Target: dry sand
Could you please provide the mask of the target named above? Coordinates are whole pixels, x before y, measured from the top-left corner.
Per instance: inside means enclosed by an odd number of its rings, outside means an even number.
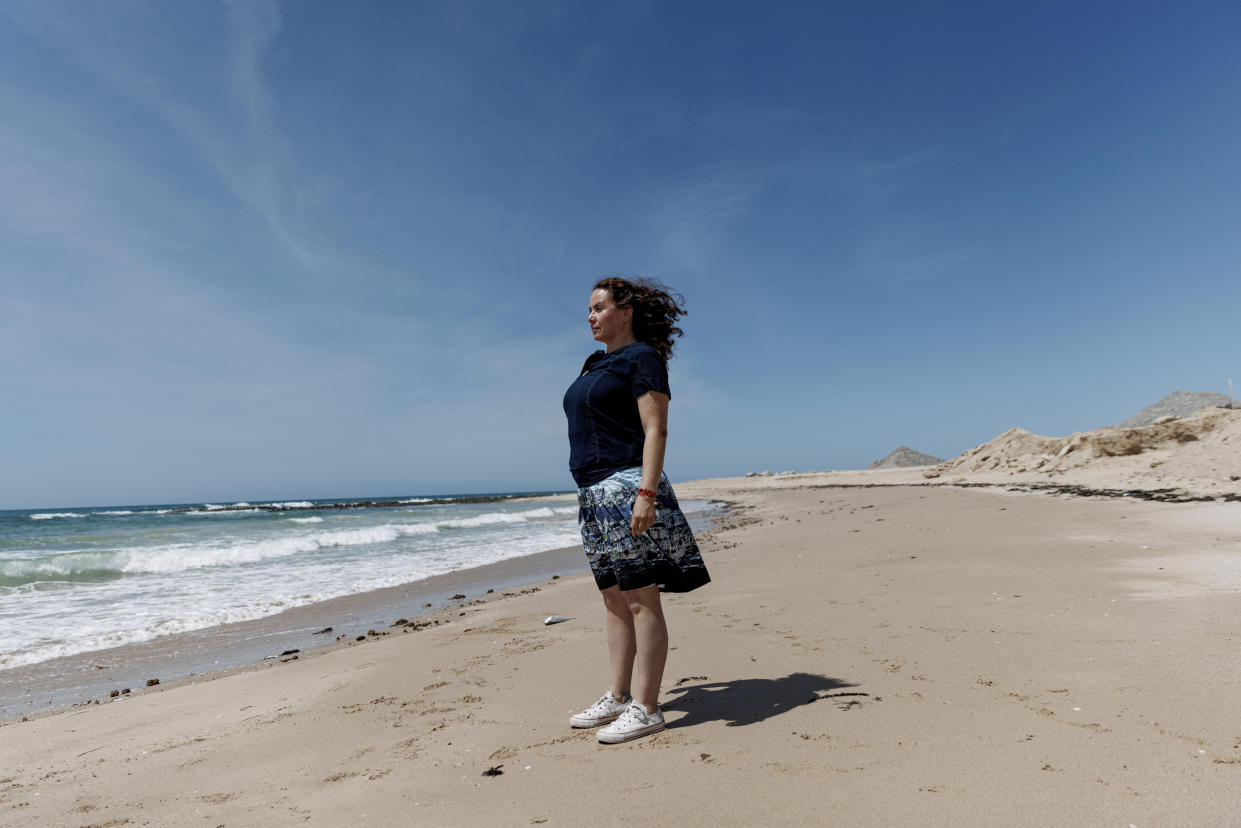
[[[628,745],[606,746],[567,726],[567,715],[593,701],[607,685],[602,616],[593,584],[586,576],[542,582],[540,590],[466,607],[438,627],[365,641],[245,672],[0,726],[0,825],[565,825],[673,824],[1032,825],[1236,825],[1241,810],[1241,502],[1165,503],[952,486],[907,470],[701,481],[679,485],[678,495],[731,500],[731,524],[703,541],[714,582],[697,592],[665,599],[674,641],[663,690],[669,729]],[[1158,484],[1149,462],[1095,477],[1122,487],[1137,473]],[[554,612],[577,619],[547,628],[541,620]],[[1170,481],[1193,490],[1194,476]]]

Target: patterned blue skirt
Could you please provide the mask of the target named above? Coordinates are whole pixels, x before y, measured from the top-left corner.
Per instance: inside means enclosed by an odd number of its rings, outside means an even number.
[[[578,489],[579,525],[586,554],[600,591],[616,584],[623,591],[658,585],[661,592],[688,592],[706,584],[710,579],[690,528],[666,476],[662,476],[657,489],[656,521],[650,529],[635,538],[631,533],[632,509],[641,480],[641,467],[622,470],[595,484]]]

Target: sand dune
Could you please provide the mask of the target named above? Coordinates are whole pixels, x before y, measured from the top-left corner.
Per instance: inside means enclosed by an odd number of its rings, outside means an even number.
[[[1241,499],[1241,410],[1210,407],[1188,418],[1165,418],[1149,426],[1128,429],[1115,426],[1059,437],[1041,436],[1017,427],[932,467],[885,468],[763,475],[726,480],[747,480],[749,486],[761,488],[785,488],[806,485],[1041,485],[1078,486],[1098,489],[1159,491],[1170,489],[1193,495]]]
[[[1107,427],[1060,438],[1041,436],[1017,427],[940,465],[928,473],[942,478],[962,477],[977,482],[1004,480],[1042,480],[1124,488],[1154,488],[1177,487],[1196,492],[1216,493],[1241,489],[1241,410],[1208,408],[1187,419],[1165,417],[1150,425],[1133,428]]]

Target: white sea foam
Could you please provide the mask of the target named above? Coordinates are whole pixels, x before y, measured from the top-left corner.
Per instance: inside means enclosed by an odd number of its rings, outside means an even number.
[[[444,530],[483,529],[565,517],[577,511],[576,507],[540,507],[520,512],[491,512],[469,517],[432,522],[388,524],[299,535],[287,535],[256,540],[234,539],[228,542],[211,544],[175,544],[107,550],[73,550],[30,560],[11,560],[0,564],[0,576],[32,580],[56,580],[91,574],[164,574],[211,568],[251,564],[334,548],[390,543],[401,537],[436,534]],[[323,523],[323,517],[312,516],[301,518],[287,518],[289,522],[309,525]]]
[[[553,517],[563,515],[576,515],[580,509],[576,504],[572,506],[542,507],[521,513],[528,518],[538,518]]]
[[[434,533],[439,529],[433,524],[388,524],[378,526],[305,535],[292,535],[254,541],[236,541],[222,545],[174,544],[118,550],[74,551],[34,560],[7,561],[0,566],[0,574],[14,578],[62,578],[89,573],[144,574],[168,574],[215,567],[251,564],[329,548],[388,543],[402,536]]]
[[[136,513],[131,510],[109,510],[94,512],[91,514],[100,515],[132,515]]]
[[[222,571],[223,581],[200,576],[188,581],[174,573],[151,575],[144,590],[146,601],[124,600],[131,588],[125,580],[98,584],[95,595],[43,593],[37,605],[26,606],[21,636],[16,625],[0,624],[0,670],[73,654],[146,641],[167,635],[268,616],[296,606],[406,583],[439,574],[567,545],[576,535],[576,527],[562,527],[558,530],[499,544],[432,547],[416,555],[388,554],[367,561],[367,577],[357,578],[358,565],[346,559],[271,569]],[[342,532],[314,535],[319,541],[358,539],[356,533]],[[66,602],[77,605],[67,608],[75,623],[67,629],[60,621],[66,614]],[[46,631],[37,641],[24,638],[31,629]],[[15,636],[7,635],[10,626]]]
[[[59,513],[38,513],[30,515],[30,519],[35,520],[44,520],[60,518],[79,518],[86,517],[86,514],[69,512],[61,512]]]
[[[308,501],[291,501],[289,502],[275,502],[264,505],[276,508],[283,509],[310,508],[316,505],[312,502]],[[241,504],[245,506],[250,504]]]
[[[474,528],[502,524],[511,524],[527,522],[527,518],[521,514],[499,513],[491,513],[465,518],[454,519],[442,521],[438,525],[444,528],[454,529],[459,528]]]
[[[0,644],[0,670],[38,663],[49,659],[147,641],[164,636],[272,615],[294,606],[299,606],[332,596],[318,593],[305,593],[294,599],[276,599],[248,596],[248,600],[229,606],[221,606],[218,600],[205,603],[200,595],[179,607],[180,617],[170,617],[157,610],[140,610],[137,616],[122,617],[98,614],[93,620],[83,619],[78,629],[65,638],[48,638],[6,652],[7,641]]]

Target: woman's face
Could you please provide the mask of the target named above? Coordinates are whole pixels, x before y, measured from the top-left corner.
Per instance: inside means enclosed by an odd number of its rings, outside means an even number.
[[[594,339],[605,344],[615,342],[631,330],[632,307],[621,308],[616,305],[609,291],[601,288],[593,291],[590,297],[588,320]]]

